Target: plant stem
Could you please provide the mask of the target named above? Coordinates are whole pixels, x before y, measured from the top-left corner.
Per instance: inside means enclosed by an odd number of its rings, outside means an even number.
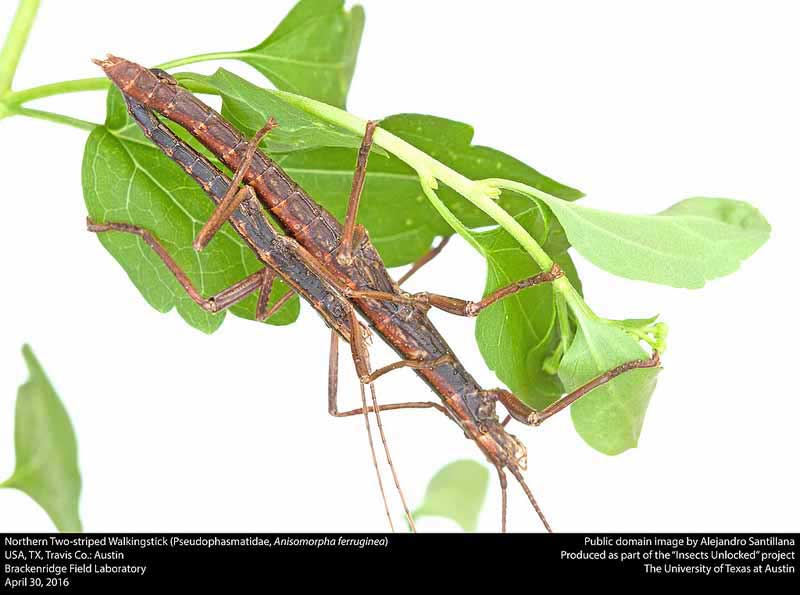
[[[11,88],[12,82],[23,50],[39,6],[39,0],[20,0],[19,4],[3,47],[0,53],[0,97],[6,95]]]
[[[99,90],[107,90],[110,86],[110,81],[104,77],[89,78],[70,80],[47,84],[7,94],[4,98],[5,102],[10,105],[20,105],[29,101],[55,95],[86,91]]]
[[[46,84],[15,92],[9,93],[3,98],[6,103],[12,105],[19,105],[29,101],[55,95],[85,91],[106,90],[110,88],[110,81],[104,77],[91,77],[93,78],[76,79]],[[222,52],[197,55],[174,60],[158,65],[158,68],[169,69],[195,63],[214,60],[235,59],[240,56],[241,52]]]
[[[531,196],[542,192],[529,186],[506,180],[492,180],[474,181],[453,170],[400,138],[379,127],[375,132],[373,142],[406,163],[416,171],[420,177],[423,189],[433,205],[464,239],[481,251],[467,229],[459,222],[455,226],[450,219],[454,217],[433,191],[437,186],[437,180],[446,184],[488,215],[512,236],[544,271],[550,270],[554,262],[518,221],[495,202],[499,196],[501,188],[507,188]],[[367,122],[345,111],[309,98],[282,91],[272,92],[289,103],[330,122],[357,134],[364,134]],[[579,319],[597,318],[566,277],[560,277],[553,282],[554,287],[575,312]]]
[[[76,128],[89,131],[89,133],[99,125],[94,123],[84,120],[65,115],[42,110],[20,107],[14,107],[9,111],[9,115],[21,115],[33,118],[62,124],[69,125]]]
[[[62,94],[89,91],[107,91],[111,86],[110,81],[104,77],[94,77],[90,78],[69,80],[46,84],[15,92],[10,92],[0,98],[0,118],[15,115],[21,115],[69,125],[89,131],[93,130],[97,124],[68,116],[46,111],[21,107],[24,103],[34,100]],[[233,54],[206,54],[180,59],[160,65],[161,68],[172,68],[194,62],[219,59]],[[196,92],[214,93],[214,89],[188,80],[184,86]]]
[[[385,149],[416,170],[422,179],[423,187],[436,188],[438,179],[463,196],[473,204],[487,214],[514,237],[526,250],[542,270],[549,270],[554,262],[520,224],[507,212],[494,201],[500,195],[489,185],[479,181],[474,181],[451,169],[415,147],[384,129],[379,128],[375,131],[374,143]],[[281,91],[274,91],[274,93],[293,105],[358,134],[363,134],[366,126],[366,121],[335,107],[301,96]]]
[[[15,115],[22,115],[34,118],[68,125],[85,130],[94,130],[96,124],[80,119],[47,111],[20,107],[22,102],[42,96],[59,93],[83,90],[87,81],[68,81],[40,87],[19,93],[12,93],[11,88],[18,65],[39,7],[40,0],[20,0],[19,4],[3,47],[0,51],[0,118]]]
[[[559,324],[560,336],[560,342],[559,346],[562,354],[566,353],[571,342],[571,328],[566,301],[563,294],[555,294],[555,300],[556,310]]]
[[[20,105],[29,101],[55,95],[87,91],[108,90],[112,83],[105,77],[91,77],[93,78],[76,79],[46,84],[7,94],[3,100],[10,105]],[[204,54],[175,60],[159,65],[158,68],[168,69],[193,63],[234,57],[235,53]]]
[[[579,325],[588,320],[596,320],[599,318],[591,309],[567,278],[568,277],[564,276],[557,279],[553,282],[555,288],[564,298],[567,303],[576,315]]]
[[[444,220],[479,253],[485,256],[485,251],[478,241],[474,238],[472,234],[463,224],[441,200],[433,188],[423,181],[420,182],[424,193],[437,211]]]
[[[246,55],[246,52],[216,52],[212,53],[205,53],[178,59],[163,63],[157,67],[166,70],[195,63],[219,60],[241,59],[241,57]]]
[[[507,188],[534,197],[542,193],[533,187],[506,180],[471,180],[387,131],[379,128],[375,133],[374,142],[412,167],[419,174],[424,193],[437,211],[469,244],[482,253],[482,249],[469,231],[444,204],[435,193],[439,180],[460,194],[488,215],[512,236],[526,251],[542,270],[550,270],[553,265],[552,259],[519,223],[494,201],[500,196],[500,188]],[[46,111],[21,107],[24,102],[59,94],[93,90],[107,90],[110,86],[109,80],[101,77],[71,80],[47,84],[12,93],[9,92],[16,68],[39,4],[39,0],[21,0],[0,58],[0,117],[22,115],[64,124],[91,131],[98,125],[87,121]],[[284,100],[326,120],[358,134],[363,134],[366,127],[366,121],[335,107],[301,96],[285,92],[275,91]],[[552,284],[580,318],[595,316],[566,278],[562,276]],[[160,68],[168,69],[199,62],[242,58],[243,52],[217,52],[196,55],[163,63]]]

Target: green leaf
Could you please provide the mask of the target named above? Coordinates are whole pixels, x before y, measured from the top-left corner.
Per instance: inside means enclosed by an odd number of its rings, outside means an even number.
[[[615,455],[637,446],[644,421],[645,413],[655,386],[659,368],[647,368],[628,371],[584,396],[571,406],[572,420],[577,431],[590,446],[608,455]],[[600,320],[582,319],[579,323],[578,334],[564,356],[558,373],[568,393],[604,373],[626,362],[649,357],[636,340],[613,323]]]
[[[501,177],[523,183],[566,201],[573,201],[585,196],[581,191],[557,182],[517,159],[496,149],[472,144],[475,129],[468,124],[435,116],[407,113],[387,117],[381,120],[380,125],[442,163],[469,178],[476,180]],[[490,218],[451,189],[440,188],[438,193],[451,210],[470,228],[494,224]],[[512,214],[525,209],[520,200],[512,192],[506,197],[501,197],[500,204],[505,206],[505,201],[517,207],[509,209]],[[468,206],[463,215],[458,211],[461,204]]]
[[[251,135],[272,115],[281,125],[264,140],[266,149],[285,171],[319,203],[341,220],[344,216],[361,138],[285,103],[278,96],[220,68],[210,77],[193,76],[188,79],[210,86],[223,97],[222,114],[246,134]],[[387,266],[400,266],[414,261],[427,251],[436,236],[452,234],[452,230],[423,196],[417,172],[376,146],[370,158],[358,221],[365,226]],[[431,116],[404,114],[385,118],[380,122],[382,127],[476,180],[501,174],[571,201],[582,196],[580,192],[556,182],[510,156],[490,148],[471,145],[474,130],[466,124]],[[470,228],[492,225],[494,221],[451,189],[442,186],[440,194],[447,206]],[[512,214],[529,209],[530,205],[526,198],[506,192],[499,203]]]
[[[327,147],[345,147],[357,150],[361,146],[362,137],[349,131],[319,119],[298,108],[287,103],[274,94],[224,69],[218,69],[213,75],[208,76],[186,73],[177,77],[181,83],[191,83],[208,86],[223,97],[222,115],[239,130],[249,137],[262,127],[269,117],[273,117],[280,125],[268,134],[261,145],[269,153],[279,153]],[[377,152],[385,154],[382,149],[376,148]]]
[[[255,68],[274,83],[277,88],[308,97],[339,107],[344,107],[354,71],[364,23],[364,10],[359,6],[354,6],[350,12],[344,11],[344,0],[301,0],[290,12],[269,37],[256,46],[243,52],[237,57]]]
[[[557,399],[563,392],[562,383],[556,375],[547,373],[543,368],[545,359],[553,353],[562,337],[557,317],[553,285],[548,283],[526,289],[500,301],[481,312],[476,321],[476,338],[481,353],[487,365],[512,392],[532,407],[543,408]],[[504,230],[500,228],[474,234],[487,260],[487,279],[484,295],[515,282],[542,272],[526,251]],[[532,208],[518,214],[515,218],[550,255],[560,264],[577,288],[579,283],[575,269],[567,252],[568,246],[558,223],[549,211]]]
[[[456,522],[468,533],[476,530],[481,509],[485,500],[488,486],[489,472],[483,465],[471,460],[459,460],[447,465],[437,472],[428,484],[422,505],[413,512],[414,519],[433,516],[447,518]]]
[[[195,252],[191,245],[192,240],[213,211],[213,204],[181,168],[172,162],[147,140],[127,117],[122,99],[118,92],[112,90],[109,100],[107,123],[90,134],[85,147],[82,169],[83,192],[89,216],[99,222],[117,221],[140,225],[156,235],[203,295],[210,296],[246,277],[263,266],[229,226],[225,225],[202,254]],[[210,314],[193,302],[159,258],[141,239],[129,234],[108,232],[99,234],[97,238],[120,264],[148,303],[161,312],[167,312],[174,307],[189,324],[207,333],[215,331],[223,322],[225,313]],[[266,322],[279,325],[292,323],[299,315],[299,301],[295,297]],[[230,309],[237,316],[254,320],[257,297],[253,295]],[[280,298],[288,289],[283,283],[275,283],[271,303]]]
[[[447,166],[472,179],[482,179],[501,176],[529,185],[565,200],[577,200],[583,193],[553,180],[510,155],[489,147],[472,144],[474,129],[468,124],[440,117],[418,114],[400,114],[381,119],[381,127],[394,134]],[[452,233],[450,226],[444,221],[423,196],[417,184],[410,188],[410,192],[402,197],[392,197],[382,193],[374,202],[385,201],[385,206],[380,205],[384,211],[391,213],[393,209],[392,204],[409,204],[411,200],[417,200],[421,207],[415,217],[420,221],[426,221],[432,232],[431,238],[439,235]],[[468,228],[473,229],[497,225],[493,219],[446,185],[440,185],[436,193],[451,212]],[[527,199],[512,192],[502,194],[499,205],[512,215],[528,211]],[[416,173],[402,163],[399,169],[416,178]],[[370,167],[378,167],[370,160]]]
[[[706,281],[732,273],[739,267],[740,262],[754,253],[769,237],[771,227],[757,209],[744,202],[729,199],[697,197],[685,200],[656,215],[624,215],[593,209],[551,198],[542,198],[551,208],[565,229],[570,242],[582,255],[597,266],[622,277],[653,282],[676,287],[701,288]]]
[[[81,480],[78,463],[76,438],[67,412],[29,346],[25,345],[22,351],[30,375],[28,381],[19,388],[16,404],[15,423],[15,438],[16,464],[14,472],[0,487],[15,488],[27,494],[45,510],[59,531],[66,532],[81,532],[82,527],[79,515],[79,501],[81,489]]]
[[[451,228],[439,216],[424,197],[417,175],[399,160],[377,155],[371,155],[357,221],[364,226],[387,267],[399,266],[412,262],[424,254],[430,247],[435,237],[452,233]],[[320,204],[341,221],[344,220],[357,153],[350,150],[326,149],[276,156],[276,162]]]
[[[262,266],[227,225],[200,255],[191,250],[191,240],[212,211],[211,203],[180,169],[148,142],[128,118],[118,92],[111,91],[106,125],[93,130],[85,146],[82,173],[84,197],[90,217],[96,220],[136,223],[150,230],[162,241],[202,294],[210,296],[250,274]],[[358,5],[347,13],[343,0],[301,0],[267,39],[247,51],[226,53],[226,57],[241,59],[261,72],[279,88],[343,107],[354,71],[364,20],[364,12]],[[189,324],[209,334],[220,326],[226,314],[208,314],[191,301],[160,260],[138,238],[125,234],[104,232],[98,239],[123,267],[149,304],[163,313],[175,308]],[[270,150],[300,150],[318,146],[358,147],[361,139],[320,121],[310,121],[297,109],[271,100],[273,96],[251,92],[258,87],[240,85],[229,88],[228,105],[256,101],[261,111],[239,110],[249,116],[266,112],[277,116],[282,126],[269,136]],[[299,302],[295,297],[267,322],[271,324],[287,324],[298,318]],[[253,319],[255,310],[255,295],[230,309],[237,316]],[[188,74],[180,77],[213,91],[215,87],[200,76]],[[254,133],[267,119],[238,122],[244,129]],[[280,282],[273,287],[272,302],[280,298],[288,289]],[[239,78],[222,71],[215,82],[222,85],[224,76]],[[251,91],[244,96],[237,91]]]
[[[211,203],[180,169],[153,147],[128,117],[118,93],[111,92],[106,125],[93,131],[86,144],[83,169],[84,196],[90,216],[99,221],[124,221],[146,227],[160,239],[204,295],[211,295],[241,279],[261,266],[227,225],[204,252],[198,255],[191,248],[191,240],[212,211]],[[253,134],[272,115],[281,126],[269,134],[264,144],[278,163],[319,203],[341,219],[345,214],[360,137],[289,105],[278,96],[220,68],[213,76],[179,75],[179,80],[223,96],[222,114],[246,134]],[[415,171],[378,148],[371,157],[359,217],[388,267],[411,263],[428,250],[435,237],[453,232],[424,197]],[[557,183],[517,160],[494,149],[471,146],[472,128],[464,124],[429,116],[403,115],[384,119],[383,127],[437,155],[448,164],[462,168],[465,174],[478,178],[500,173],[571,200],[581,193]],[[189,324],[211,333],[223,322],[224,314],[210,315],[192,302],[158,258],[135,236],[106,232],[98,237],[126,271],[149,304],[164,313],[174,307]],[[447,188],[440,189],[450,208],[472,228],[493,223],[486,215]],[[513,214],[530,210],[530,203],[523,197],[508,192],[500,203]],[[268,321],[274,324],[286,324],[297,318],[299,303],[294,300]],[[235,314],[252,319],[255,296],[231,309]],[[278,283],[275,294],[279,298],[286,289]]]

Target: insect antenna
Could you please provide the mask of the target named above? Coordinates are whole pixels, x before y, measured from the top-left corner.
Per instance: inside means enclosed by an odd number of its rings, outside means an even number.
[[[526,494],[530,502],[537,513],[547,531],[552,533],[553,531],[540,508],[532,492],[523,477],[519,469],[512,465],[509,465],[508,468],[517,480]]]
[[[374,385],[370,384],[370,389],[373,408],[387,461],[389,466],[408,521],[411,531],[416,534],[416,527],[405,498],[404,492],[401,487],[397,473],[393,464],[384,430],[382,425],[376,393]]]
[[[383,502],[387,518],[392,532],[394,533],[395,529],[393,524],[389,507],[385,492],[381,474],[377,459],[368,412],[365,389],[363,383],[359,383],[361,395],[362,407],[370,448],[373,464],[375,469],[380,492]],[[383,435],[382,429],[381,434]],[[373,399],[374,401],[374,392]]]

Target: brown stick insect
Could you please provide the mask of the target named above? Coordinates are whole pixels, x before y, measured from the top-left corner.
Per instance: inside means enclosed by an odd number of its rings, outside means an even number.
[[[411,529],[416,529],[391,460],[380,412],[404,409],[437,409],[453,421],[474,441],[497,471],[501,487],[502,507],[501,530],[506,531],[507,503],[506,469],[516,478],[547,530],[551,529],[522,474],[528,464],[525,446],[504,427],[511,418],[527,425],[538,425],[597,387],[630,370],[659,366],[659,356],[627,362],[596,378],[542,410],[533,410],[505,389],[484,390],[467,371],[426,315],[431,307],[461,316],[473,317],[501,299],[535,285],[551,282],[563,274],[556,264],[548,271],[503,287],[476,302],[429,293],[408,294],[399,284],[439,253],[446,240],[412,266],[398,283],[391,278],[363,227],[356,222],[376,122],[367,124],[357,160],[344,225],[318,204],[257,147],[262,139],[277,124],[271,119],[249,142],[240,132],[163,71],[151,70],[112,55],[97,63],[124,95],[130,114],[151,141],[202,186],[217,208],[194,242],[195,249],[202,250],[225,222],[229,222],[266,267],[213,297],[203,297],[154,236],[145,229],[126,223],[89,221],[89,231],[132,233],[138,235],[154,250],[194,301],[210,312],[218,312],[259,291],[257,318],[265,319],[278,310],[292,293],[267,309],[269,294],[275,277],[281,279],[316,310],[331,329],[328,402],[329,414],[338,417],[364,415],[374,464],[378,471],[368,414],[374,414],[384,450]],[[373,382],[385,374],[400,368],[412,368],[440,398],[441,402],[410,402],[379,405]],[[337,408],[338,339],[347,340],[361,385],[362,408],[341,413]],[[232,180],[158,121],[155,112],[183,127],[235,174]],[[401,357],[400,361],[372,370],[367,341],[370,334],[360,317]],[[390,525],[391,521],[380,472],[376,473]],[[282,230],[275,229],[261,210],[262,206],[275,218]],[[496,410],[499,401],[509,416],[501,423]],[[371,405],[367,403],[365,388],[369,385]]]

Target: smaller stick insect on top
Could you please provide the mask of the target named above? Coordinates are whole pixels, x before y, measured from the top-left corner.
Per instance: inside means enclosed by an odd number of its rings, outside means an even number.
[[[260,259],[265,268],[213,297],[203,297],[153,234],[131,222],[89,221],[89,230],[97,233],[116,232],[136,234],[154,250],[192,299],[209,312],[219,312],[258,291],[257,319],[264,319],[279,311],[292,292],[268,308],[273,280],[279,278],[311,305],[331,329],[328,409],[336,417],[363,415],[377,472],[369,415],[374,414],[387,460],[412,530],[415,526],[391,460],[380,412],[406,409],[436,409],[456,423],[468,438],[474,441],[497,471],[501,487],[502,506],[501,529],[506,531],[507,503],[506,469],[516,478],[547,529],[551,529],[524,478],[527,460],[526,447],[505,429],[509,419],[536,426],[596,388],[631,370],[660,366],[657,351],[649,359],[631,360],[602,374],[540,411],[531,408],[505,389],[484,390],[468,372],[426,315],[431,307],[461,316],[474,316],[499,301],[528,288],[562,277],[559,266],[494,291],[478,302],[429,293],[409,294],[399,284],[439,253],[445,241],[424,257],[397,283],[390,276],[364,228],[356,222],[376,122],[368,123],[357,159],[346,217],[343,225],[315,201],[257,146],[278,123],[271,119],[251,140],[163,71],[147,68],[113,55],[96,62],[122,92],[134,121],[157,147],[187,172],[206,192],[217,207],[193,243],[201,251],[227,221]],[[374,383],[387,372],[410,367],[437,394],[441,402],[378,403]],[[338,339],[347,341],[361,385],[362,408],[341,413],[337,407]],[[232,180],[159,121],[157,113],[184,128],[234,173]],[[399,355],[401,360],[372,370],[368,350],[369,332],[361,319]],[[276,230],[261,211],[263,206],[282,228]],[[496,411],[499,402],[509,415],[502,423]],[[365,387],[369,385],[371,405],[367,403]],[[379,490],[384,493],[383,482],[378,471]],[[392,522],[384,494],[387,517]]]

